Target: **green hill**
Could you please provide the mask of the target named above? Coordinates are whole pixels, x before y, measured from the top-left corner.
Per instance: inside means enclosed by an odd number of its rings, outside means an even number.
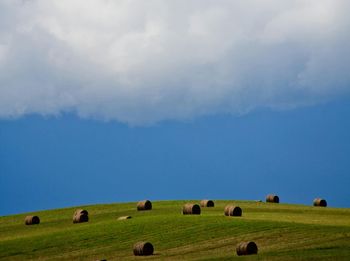
[[[59,209],[32,213],[39,216],[42,222],[38,225],[28,226],[24,225],[24,217],[31,213],[10,216],[0,217],[0,260],[95,260],[99,259],[116,260],[142,260],[146,259],[175,260],[309,260],[350,260],[350,209],[326,208],[297,205],[267,203],[248,201],[215,201],[215,208],[202,208],[202,214],[198,216],[194,215],[182,215],[182,206],[188,202],[200,202],[195,200],[187,201],[159,201],[153,202],[153,211],[136,211],[136,203],[130,203],[84,206],[79,207],[89,211],[89,223],[72,224],[72,216],[76,208]],[[148,241],[152,243],[155,249],[155,255],[148,257],[133,257],[132,246],[139,241]],[[238,257],[235,252],[236,245],[242,241],[255,241],[259,249],[258,255]],[[223,215],[223,209],[228,203],[238,205],[243,209],[243,217],[227,217]],[[132,219],[120,221],[116,217],[130,215]]]

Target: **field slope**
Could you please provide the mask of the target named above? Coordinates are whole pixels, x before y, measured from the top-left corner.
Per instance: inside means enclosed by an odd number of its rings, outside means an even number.
[[[307,206],[283,204],[276,204],[248,201],[215,201],[215,208],[202,208],[201,216],[184,216],[181,211],[184,203],[189,202],[200,202],[196,200],[187,201],[159,201],[153,202],[153,211],[136,211],[136,203],[130,203],[84,206],[80,206],[88,210],[90,219],[89,223],[72,224],[72,216],[75,208],[60,209],[33,213],[40,216],[41,224],[30,226],[24,226],[24,218],[27,214],[0,217],[0,260],[96,260],[100,259],[117,260],[276,260],[350,260],[350,209],[322,208]],[[243,257],[236,256],[235,249],[237,243],[247,240],[255,241],[260,249],[258,255]],[[136,242],[145,240],[151,242],[155,248],[155,255],[148,257],[133,257],[132,246]],[[229,203],[239,205],[243,211],[243,217],[224,217],[223,212],[224,206]],[[128,215],[134,217],[128,220],[118,221],[116,217]]]

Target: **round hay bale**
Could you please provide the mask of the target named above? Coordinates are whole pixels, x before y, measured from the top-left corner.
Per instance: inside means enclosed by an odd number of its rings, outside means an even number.
[[[119,220],[125,220],[130,219],[133,217],[129,216],[122,216],[117,219]]]
[[[242,216],[242,210],[239,206],[227,205],[224,210],[225,217],[226,216]]]
[[[138,202],[137,206],[137,210],[139,211],[146,210],[150,210],[152,209],[152,205],[151,201],[147,200],[142,201]]]
[[[238,256],[245,255],[257,254],[258,252],[258,248],[254,241],[253,243],[252,241],[250,242],[242,242],[237,245],[236,250]]]
[[[83,209],[78,209],[74,212],[74,216],[84,214],[84,215],[88,215],[88,211]]]
[[[323,207],[327,207],[327,201],[324,199],[320,198],[316,198],[315,200],[314,198],[313,205],[316,206]]]
[[[266,196],[266,202],[273,203],[279,203],[279,198],[278,196],[273,194],[270,194]]]
[[[40,222],[40,218],[37,216],[26,216],[25,219],[25,225],[32,225],[39,224]]]
[[[154,248],[152,244],[148,242],[139,242],[134,245],[133,250],[135,256],[145,256],[152,255],[154,251]]]
[[[76,210],[73,216],[73,223],[80,223],[87,222],[89,221],[88,212],[87,210],[79,209],[77,210]]]
[[[200,202],[200,206],[203,207],[214,207],[214,201],[210,200],[203,200]]]
[[[80,214],[81,215],[77,215],[73,217],[73,223],[79,223],[88,222],[89,220],[88,215]]]
[[[194,204],[188,203],[183,206],[183,214],[186,215],[190,214],[199,215],[201,214],[201,209],[199,205],[198,204]]]

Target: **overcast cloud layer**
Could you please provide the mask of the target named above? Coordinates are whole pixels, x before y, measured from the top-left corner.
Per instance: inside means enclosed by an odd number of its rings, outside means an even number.
[[[350,0],[296,0],[292,1],[270,0],[149,0],[145,1],[127,0],[0,0],[0,118],[16,117],[32,113],[54,115],[67,111],[72,111],[83,117],[91,117],[106,120],[114,119],[132,124],[147,124],[168,119],[186,119],[197,116],[219,113],[242,114],[259,107],[269,107],[282,109],[324,102],[350,93]]]

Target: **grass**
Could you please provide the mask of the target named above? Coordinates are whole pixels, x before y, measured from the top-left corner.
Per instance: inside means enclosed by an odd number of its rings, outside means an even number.
[[[202,208],[201,216],[182,215],[181,211],[184,203],[193,201],[161,201],[153,202],[153,211],[136,211],[136,203],[130,203],[84,206],[78,207],[89,210],[89,223],[73,224],[72,218],[75,208],[58,209],[33,213],[40,216],[41,221],[40,225],[24,226],[24,217],[30,213],[10,216],[0,217],[0,260],[96,260],[100,259],[117,260],[253,260],[350,260],[350,209],[324,208],[296,205],[264,203],[248,201],[215,201],[215,208]],[[148,257],[134,257],[132,251],[133,244],[139,241],[149,241],[155,246],[155,255]],[[258,245],[259,251],[258,255],[238,257],[235,252],[236,245],[242,241],[254,241]],[[243,209],[243,217],[224,217],[223,212],[224,206],[230,203],[238,205]],[[116,217],[130,215],[133,219],[118,221]]]

